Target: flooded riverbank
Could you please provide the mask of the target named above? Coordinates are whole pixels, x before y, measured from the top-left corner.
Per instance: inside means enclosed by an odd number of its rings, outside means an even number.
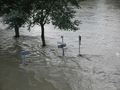
[[[120,88],[120,49],[120,30],[119,32],[120,24],[120,6],[120,2],[117,0],[86,0],[81,3],[81,9],[77,11],[77,19],[81,20],[81,24],[79,26],[80,30],[73,32],[61,31],[56,29],[51,25],[46,25],[45,29],[46,41],[48,46],[44,48],[41,47],[40,32],[40,27],[35,26],[30,32],[21,27],[20,31],[21,37],[18,39],[13,38],[14,34],[14,31],[6,30],[4,25],[1,24],[0,37],[0,90],[57,90],[119,90]],[[66,42],[67,46],[65,53],[65,57],[62,57],[62,51],[57,48],[57,42],[61,41],[60,35],[64,35],[64,41]],[[28,65],[21,65],[22,59],[20,53],[23,49],[30,52],[30,55],[25,59],[28,61]],[[80,58],[78,55],[78,36],[81,35],[82,37],[81,53],[82,55]]]

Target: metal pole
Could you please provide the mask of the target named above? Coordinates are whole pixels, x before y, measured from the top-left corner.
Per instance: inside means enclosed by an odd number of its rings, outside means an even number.
[[[63,36],[61,36],[62,40],[62,45],[64,43]],[[64,47],[62,47],[63,55],[64,56],[65,55],[64,52]]]
[[[61,36],[62,40],[62,43],[64,43],[63,38],[63,36]]]
[[[81,36],[79,34],[79,56],[80,54],[80,50],[81,40]]]

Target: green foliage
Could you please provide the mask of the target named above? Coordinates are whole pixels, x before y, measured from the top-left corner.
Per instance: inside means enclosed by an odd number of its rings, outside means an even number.
[[[60,29],[71,30],[77,30],[77,27],[76,27],[78,24],[78,20],[73,20],[75,21],[71,20],[75,17],[75,13],[76,13],[74,9],[72,8],[70,7],[72,6],[63,6],[62,4],[58,6],[60,7],[56,7],[59,5],[57,3],[54,8],[51,12],[50,15],[52,24],[59,27]]]
[[[60,28],[58,29],[69,30],[75,30],[79,29],[76,27],[79,25],[79,21],[78,20],[74,20],[75,14],[76,12],[74,8],[79,8],[79,2],[82,0],[0,0],[0,16],[4,19],[2,19],[4,23],[9,25],[10,28],[15,28],[16,36],[16,37],[19,36],[19,28],[25,24],[27,23],[28,25],[28,29],[30,29],[30,27],[35,25],[37,24],[41,26],[41,36],[43,44],[44,47],[46,45],[45,41],[44,32],[44,25],[47,24],[52,23],[54,26]]]
[[[12,29],[16,24],[19,28],[20,27],[24,24],[25,24],[26,20],[27,19],[23,13],[18,13],[20,12],[16,10],[16,12],[14,9],[13,11],[9,13],[4,15],[3,18],[3,22],[4,24],[8,24],[10,28],[11,27]]]
[[[77,8],[81,7],[79,5],[80,0],[35,0],[34,4],[33,13],[31,15],[32,24],[36,24],[40,25],[49,24],[50,22],[54,25],[60,29],[69,30],[75,30],[79,29],[76,27],[79,25],[79,21],[78,20],[74,20],[72,19],[76,16],[75,15],[76,12],[74,8],[77,7]]]
[[[14,28],[15,24],[16,25],[19,27],[20,27],[26,23],[29,19],[30,15],[31,11],[30,13],[31,7],[31,2],[28,0],[1,0],[0,3],[0,16],[2,17],[2,21],[4,24],[8,24],[10,28]]]
[[[74,9],[75,7],[79,8],[79,2],[82,0],[0,0],[0,16],[3,17],[3,21],[4,23],[9,25],[10,27],[14,27],[14,25],[16,25],[20,27],[28,22],[29,26],[38,24],[39,25],[43,25],[51,23],[57,27],[61,29],[68,30],[75,30],[79,29],[76,27],[79,25],[79,21],[77,20],[73,20],[74,16],[75,18],[75,13],[76,13]]]

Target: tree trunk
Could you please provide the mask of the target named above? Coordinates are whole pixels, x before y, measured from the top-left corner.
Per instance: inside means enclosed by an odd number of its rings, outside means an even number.
[[[42,46],[46,46],[45,39],[44,30],[44,26],[45,25],[41,24],[41,36],[42,42]]]
[[[20,36],[19,33],[19,28],[16,24],[14,28],[15,30],[15,36],[16,38]]]

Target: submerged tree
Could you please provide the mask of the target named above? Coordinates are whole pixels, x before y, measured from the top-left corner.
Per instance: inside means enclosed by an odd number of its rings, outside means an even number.
[[[28,23],[30,28],[32,25],[36,25],[36,24],[41,26],[41,37],[43,46],[47,45],[46,44],[45,41],[44,28],[45,24],[47,24],[51,23],[60,29],[69,30],[75,30],[79,29],[77,27],[79,23],[79,21],[77,20],[73,20],[74,17],[76,12],[74,8],[76,7],[79,8],[79,2],[82,0],[0,0],[0,15],[3,19],[3,21],[4,23],[9,25],[10,28],[14,28],[15,30],[16,37],[19,37],[19,28],[25,24]]]
[[[19,28],[21,27],[29,20],[31,7],[30,4],[31,6],[31,2],[27,0],[1,0],[0,3],[0,16],[2,17],[2,21],[4,24],[8,24],[8,25],[10,29],[14,28],[15,30],[15,37],[19,37]]]
[[[19,13],[20,12],[13,10],[15,11],[10,12],[9,14],[5,14],[2,18],[4,24],[8,24],[10,26],[7,28],[12,29],[14,28],[15,30],[15,37],[19,37],[19,28],[23,26],[21,25],[24,25],[26,21],[26,18],[22,18],[25,16],[23,14]]]
[[[46,45],[45,40],[44,29],[44,25],[47,24],[51,23],[60,29],[69,30],[75,30],[79,29],[76,27],[79,25],[79,21],[78,20],[74,20],[72,19],[76,16],[75,15],[76,12],[74,8],[77,7],[77,8],[81,7],[79,5],[80,0],[34,0],[33,10],[32,11],[31,17],[32,23],[31,21],[30,25],[34,24],[32,25],[36,25],[36,24],[41,26],[41,37],[43,45],[44,46]]]

